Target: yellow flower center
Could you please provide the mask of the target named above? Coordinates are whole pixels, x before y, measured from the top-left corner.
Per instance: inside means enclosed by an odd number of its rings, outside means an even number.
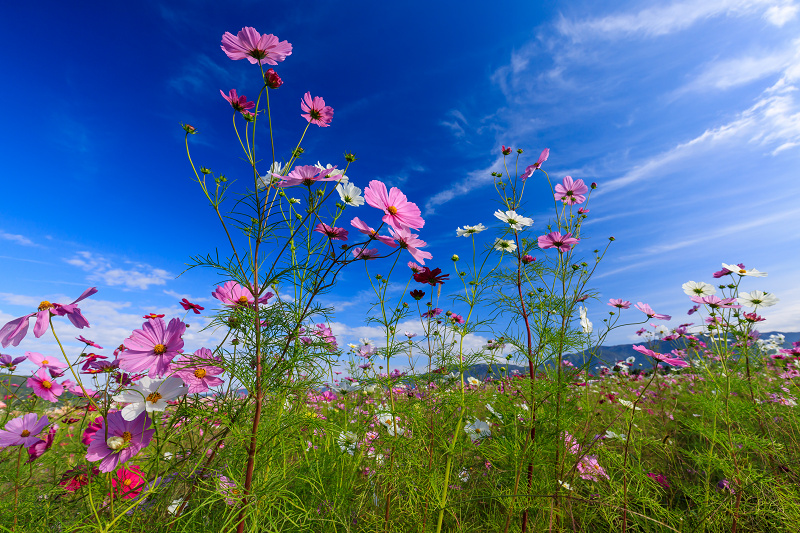
[[[46,359],[42,361],[42,365],[47,365],[49,364],[49,360]]]
[[[164,354],[167,350],[166,346],[162,344],[156,344],[153,349],[153,350],[156,355],[160,355]]]
[[[398,211],[398,209],[394,206],[388,206],[387,209],[390,215],[396,215]]]
[[[745,269],[741,269],[737,272],[740,274],[746,274],[747,271]]]
[[[155,392],[150,394],[146,397],[146,401],[155,404],[158,400],[162,399],[162,395],[157,392]]]
[[[206,369],[201,368],[194,370],[194,376],[199,379],[201,379],[205,377],[207,373]]]
[[[237,301],[238,304],[241,305],[246,305],[248,302],[248,298],[245,296],[240,296]]]
[[[132,439],[132,435],[130,432],[126,431],[122,434],[123,441],[127,443],[128,442]]]
[[[28,437],[30,435],[30,431],[26,429],[21,432],[21,437]]]
[[[123,483],[124,486],[129,487],[132,483],[132,479],[128,478],[124,480]]]
[[[41,384],[42,387],[46,389],[50,389],[52,387],[52,383],[51,382],[47,380],[43,380]]]
[[[48,301],[42,301],[39,306],[37,310],[42,311],[54,307],[53,304]]]

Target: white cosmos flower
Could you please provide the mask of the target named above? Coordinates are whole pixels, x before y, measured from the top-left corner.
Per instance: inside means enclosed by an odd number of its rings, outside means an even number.
[[[169,401],[187,394],[188,388],[181,378],[174,376],[164,379],[152,379],[148,377],[143,377],[132,385],[113,397],[115,401],[130,404],[122,408],[121,413],[125,420],[133,421],[144,411],[151,413],[155,411],[165,411]]]
[[[500,220],[509,224],[515,230],[524,228],[533,224],[533,219],[521,216],[512,210],[506,211],[504,212],[499,210],[494,213],[494,216]]]
[[[579,310],[580,316],[580,324],[584,332],[584,333],[588,334],[592,333],[592,329],[593,325],[592,324],[587,317],[587,311],[585,307],[581,307]]]
[[[481,385],[482,382],[479,380],[471,376],[467,378],[467,383],[470,385],[477,386]]]
[[[496,411],[492,406],[491,404],[486,404],[485,406],[489,412],[490,412],[501,421],[503,420],[502,416],[498,413]]]
[[[491,436],[491,426],[485,422],[479,419],[475,419],[465,426],[464,430],[468,435],[473,443],[474,443],[486,437]]]
[[[269,186],[273,181],[278,180],[273,175],[278,175],[282,173],[283,168],[282,164],[276,161],[271,165],[269,170],[265,176],[259,176],[258,186],[259,190]]]
[[[388,432],[391,436],[395,436],[395,426],[397,431],[397,435],[403,436],[405,430],[400,425],[400,421],[389,412],[385,410],[380,411],[376,412],[376,417],[379,422],[386,428]]]
[[[475,226],[466,226],[462,229],[461,227],[457,228],[457,236],[462,236],[467,237],[471,235],[479,233],[485,230],[487,228],[483,224],[479,224]]]
[[[722,263],[722,267],[730,271],[735,274],[739,274],[740,276],[767,277],[767,272],[761,272],[755,269],[746,270],[741,268],[735,264],[728,264]]]
[[[332,170],[328,175],[331,177],[337,176],[341,176],[341,181],[346,182],[350,180],[344,175],[344,170],[339,169],[335,169],[331,164],[324,166],[318,161],[314,166],[318,169],[323,171],[326,170]]]
[[[494,248],[499,251],[514,252],[517,248],[516,244],[513,241],[500,239],[496,239],[494,244]]]
[[[361,195],[362,190],[351,183],[347,182],[345,183],[340,183],[335,187],[341,199],[345,204],[356,207],[364,205],[365,200]]]
[[[622,399],[618,399],[618,402],[629,409],[634,409],[634,403],[629,401],[630,400]],[[636,405],[635,410],[639,411],[642,409]]]
[[[713,285],[703,282],[688,281],[682,285],[682,288],[687,295],[692,296],[703,296],[712,295],[716,293],[716,289]]]
[[[770,293],[757,290],[753,290],[755,291],[739,293],[737,298],[737,302],[742,305],[755,308],[762,307],[769,307],[778,303],[779,299]]]
[[[337,442],[342,452],[345,452],[352,456],[357,449],[358,445],[358,438],[356,434],[349,431],[345,431],[340,433]]]

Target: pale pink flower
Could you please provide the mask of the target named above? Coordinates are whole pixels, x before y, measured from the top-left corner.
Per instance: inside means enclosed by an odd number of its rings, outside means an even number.
[[[246,306],[252,306],[255,301],[251,292],[236,281],[230,280],[215,289],[212,296],[218,299],[225,305],[229,307]],[[266,304],[270,298],[275,294],[268,292],[258,300],[259,303]]]
[[[309,122],[317,125],[321,127],[328,127],[332,120],[334,112],[333,108],[325,105],[325,100],[321,97],[311,97],[311,93],[307,92],[301,102],[301,110],[305,113],[300,115]]]
[[[396,230],[406,228],[421,229],[424,225],[420,210],[415,203],[408,202],[407,198],[398,188],[394,187],[387,193],[386,185],[382,182],[377,180],[372,180],[364,193],[365,201],[371,206],[383,210],[385,214],[381,220]]]
[[[294,167],[286,177],[275,173],[269,173],[274,177],[283,180],[275,185],[277,187],[288,187],[298,185],[303,185],[310,186],[316,182],[327,181],[335,181],[341,178],[339,175],[332,175],[332,172],[335,168],[321,170],[313,165],[302,165]]]
[[[646,314],[648,318],[655,318],[661,320],[671,320],[671,316],[664,314],[659,314],[652,310],[652,308],[647,304],[639,302],[633,307],[639,310]]]
[[[561,200],[566,204],[570,205],[583,203],[586,199],[584,195],[588,190],[588,188],[581,179],[574,181],[570,176],[566,176],[563,180],[563,184],[556,184],[554,196],[556,200]]]
[[[397,245],[394,240],[390,237],[381,235],[375,230],[362,221],[357,217],[351,221],[351,225],[362,233],[370,236],[371,238],[376,239],[385,244],[392,247],[396,247]]]
[[[580,240],[578,238],[574,238],[570,232],[563,236],[560,232],[552,232],[545,235],[539,236],[537,240],[539,248],[542,249],[557,248],[561,253],[569,252],[573,245],[577,244]]]
[[[286,41],[279,41],[277,37],[271,34],[260,35],[253,27],[245,27],[235,36],[228,32],[223,35],[221,48],[231,60],[247,59],[252,64],[263,64],[276,65],[292,53],[292,45]]]
[[[615,307],[621,309],[629,309],[631,305],[631,301],[624,301],[621,299],[610,299],[608,303],[609,306]]]
[[[577,463],[577,469],[579,472],[582,479],[598,482],[600,477],[609,479],[609,477],[602,466],[600,466],[596,456],[585,456]]]
[[[319,223],[313,230],[313,231],[321,233],[327,236],[331,240],[341,240],[346,241],[348,237],[348,231],[342,228],[333,227],[324,223]]]
[[[68,367],[63,363],[53,356],[45,356],[37,352],[24,352],[29,361],[44,369],[49,369],[57,373]]]
[[[693,296],[689,299],[695,303],[708,306],[713,309],[722,308],[734,308],[738,309],[742,306],[737,304],[735,298],[720,298],[714,295],[708,295],[704,296]]]
[[[181,320],[174,318],[166,325],[162,318],[147,319],[141,329],[134,330],[131,336],[124,341],[125,351],[121,352],[118,357],[120,368],[129,372],[141,372],[147,370],[150,377],[165,375],[169,369],[170,362],[183,351],[184,342],[181,337],[186,330],[186,326]]]
[[[419,239],[417,234],[412,234],[409,229],[405,228],[395,230],[395,229],[390,226],[389,230],[393,237],[401,248],[407,249],[414,259],[423,265],[425,259],[432,259],[432,255],[426,251],[419,250],[419,248],[426,246],[426,242]]]
[[[179,377],[188,385],[188,393],[192,394],[205,392],[211,387],[222,385],[224,381],[216,376],[222,374],[225,370],[212,364],[212,363],[218,360],[208,348],[199,348],[192,357],[184,355],[181,359],[173,363],[173,367],[180,368],[174,373]]]
[[[380,254],[379,250],[374,248],[370,249],[363,247],[356,247],[351,252],[355,260],[356,259],[362,259],[366,260],[373,259],[379,256]]]
[[[669,356],[655,352],[643,346],[639,345],[633,345],[632,348],[637,351],[645,355],[653,358],[658,361],[663,362],[672,366],[683,367],[689,366],[689,363],[681,359]]]

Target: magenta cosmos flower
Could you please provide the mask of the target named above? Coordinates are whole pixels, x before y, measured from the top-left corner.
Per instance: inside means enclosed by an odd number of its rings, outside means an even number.
[[[146,412],[142,412],[137,418],[131,421],[125,420],[120,411],[109,412],[106,420],[101,422],[101,426],[93,436],[87,450],[86,459],[91,462],[100,461],[99,470],[103,472],[110,472],[128,461],[149,445],[155,430],[150,428],[151,421]],[[106,422],[107,424],[107,437],[106,434]]]
[[[396,247],[397,245],[394,240],[390,237],[381,235],[375,230],[362,221],[357,217],[351,221],[351,225],[362,233],[368,235],[373,239],[376,239],[385,244],[391,247]]]
[[[556,200],[561,200],[566,204],[571,205],[583,203],[587,198],[583,195],[588,191],[588,187],[584,184],[583,180],[573,180],[570,176],[566,176],[563,180],[563,184],[556,184],[554,196]]]
[[[309,122],[317,125],[321,127],[328,127],[332,120],[334,111],[332,107],[325,105],[325,100],[321,97],[311,97],[311,93],[307,92],[301,102],[301,110],[305,113],[300,115]]]
[[[672,320],[670,315],[656,313],[649,305],[641,302],[639,302],[633,307],[639,310],[646,314],[648,318],[653,318],[661,320]]]
[[[21,445],[27,447],[32,446],[43,441],[37,435],[49,424],[49,420],[47,416],[43,416],[40,420],[35,413],[29,413],[9,421],[5,426],[4,430],[0,431],[0,447],[4,447]]]
[[[404,228],[422,229],[425,223],[421,217],[421,213],[417,205],[408,201],[406,196],[398,189],[394,187],[388,192],[385,184],[376,180],[372,180],[364,193],[365,201],[371,206],[384,211],[383,222],[397,230]]]
[[[200,311],[204,310],[204,307],[200,306],[200,305],[189,302],[186,298],[183,298],[181,302],[179,302],[182,307],[186,310],[192,310],[196,314],[200,314]]]
[[[270,172],[271,177],[280,178],[278,179],[283,180],[274,186],[278,187],[288,187],[302,184],[310,187],[313,183],[323,181],[334,181],[340,179],[340,175],[330,175],[335,168],[325,169],[322,170],[313,165],[302,165],[296,167],[286,176]]]
[[[44,368],[40,368],[33,376],[27,379],[27,383],[28,387],[32,388],[34,392],[38,397],[51,402],[57,402],[59,396],[63,393],[64,389],[60,383],[55,382]]]
[[[414,259],[423,265],[425,259],[432,259],[432,255],[426,251],[419,250],[419,248],[426,246],[426,242],[419,239],[417,234],[412,234],[409,229],[405,228],[395,230],[394,228],[390,227],[389,230],[393,237],[397,242],[400,248],[407,249]]]
[[[235,281],[231,280],[216,289],[211,295],[219,300],[226,306],[231,307],[253,305],[255,301],[251,292]],[[258,302],[264,304],[273,296],[273,292],[267,292],[265,295],[259,298]]]
[[[240,112],[246,111],[255,107],[255,102],[248,102],[246,96],[242,95],[241,96],[237,95],[236,89],[231,89],[227,96],[221,89],[220,92],[224,99],[228,101],[231,105],[235,111]]]
[[[97,289],[93,287],[83,292],[77,299],[70,304],[64,305],[47,301],[41,301],[37,311],[10,321],[0,328],[0,342],[4,348],[9,345],[18,346],[27,333],[29,325],[29,321],[32,316],[37,315],[34,331],[34,335],[39,338],[46,332],[49,325],[50,315],[67,316],[74,326],[81,329],[90,325],[75,304],[96,293]]]
[[[281,41],[275,36],[271,34],[260,35],[253,27],[245,27],[235,36],[228,32],[223,35],[221,48],[231,60],[247,59],[252,64],[262,64],[276,65],[292,53],[292,45],[286,41]]]
[[[188,387],[188,393],[192,394],[205,392],[211,387],[222,385],[225,382],[217,376],[223,373],[223,369],[213,365],[218,359],[214,356],[212,351],[206,348],[200,348],[191,356],[184,355],[181,359],[172,365],[179,369],[174,373],[182,379]]]
[[[560,232],[551,232],[551,233],[538,237],[538,245],[540,249],[556,248],[563,253],[570,251],[571,247],[579,242],[579,239],[572,237],[571,232],[563,236]]]
[[[645,355],[653,358],[658,361],[663,362],[670,365],[680,367],[686,367],[690,365],[687,362],[679,358],[669,357],[666,355],[655,352],[643,346],[639,345],[633,345],[632,348],[637,351]]]
[[[118,357],[120,368],[129,372],[136,372],[149,371],[149,378],[167,374],[170,362],[181,353],[184,343],[181,337],[186,329],[186,325],[176,317],[170,320],[168,327],[161,318],[147,320],[140,329],[134,330],[131,336],[123,342],[125,349]]]
[[[540,169],[543,162],[547,160],[549,156],[549,148],[545,148],[541,153],[536,163],[527,167],[524,173],[520,176],[523,181],[532,176],[536,169]]]
[[[145,479],[142,474],[139,466],[133,465],[129,468],[123,468],[118,471],[115,478],[112,478],[112,496],[124,499],[131,499],[136,497],[142,492]]]
[[[346,241],[348,237],[348,231],[342,228],[333,227],[324,223],[320,223],[312,230],[326,235],[330,240],[341,240]]]

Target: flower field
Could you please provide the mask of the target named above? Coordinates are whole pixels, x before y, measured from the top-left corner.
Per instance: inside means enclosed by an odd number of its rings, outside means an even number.
[[[779,303],[776,295],[756,289],[765,272],[726,262],[705,281],[684,283],[689,322],[670,329],[659,323],[672,318],[627,294],[606,301],[606,317],[590,316],[585,302],[600,300],[590,281],[615,239],[589,250],[584,228],[592,192],[602,186],[566,176],[556,181],[547,174],[548,148],[530,159],[524,150],[502,147],[505,171],[491,173],[500,208],[454,227],[450,275],[426,248],[422,211],[399,188],[357,177],[356,155],[348,152],[338,164],[310,163],[302,141],[332,125],[335,110],[321,97],[303,93],[299,110],[305,129],[291,154],[276,154],[271,110],[286,105],[284,81],[273,67],[291,59],[292,44],[249,27],[222,36],[221,52],[253,73],[252,101],[237,89],[222,92],[251,182],[242,186],[195,162],[191,142],[199,130],[183,124],[191,175],[225,233],[227,253],[192,257],[189,268],[213,268],[226,280],[210,288],[215,308],[183,300],[184,316],[144,315],[142,325],[110,348],[91,341],[91,319],[79,307],[99,290],[89,287],[70,303],[45,302],[0,327],[3,400],[0,404],[0,529],[4,531],[114,532],[207,531],[255,532],[714,531],[795,531],[800,517],[800,419],[797,415],[800,341],[786,347],[782,337],[759,338],[760,309]],[[341,346],[331,325],[336,315],[322,300],[346,270],[363,271],[375,298],[363,321],[382,332],[382,338]],[[638,357],[594,363],[610,331],[641,324]],[[184,338],[193,317],[213,317],[207,327],[225,336],[217,346],[190,346]],[[525,188],[554,199],[552,218],[544,222],[525,216]],[[52,339],[52,349],[43,354],[25,349],[31,337]],[[401,323],[418,319],[423,335],[401,330]],[[502,223],[491,238],[478,218]],[[74,336],[85,348],[73,353],[61,341]],[[472,341],[479,332],[494,338],[480,347]],[[390,291],[390,283],[406,284],[403,292]],[[475,376],[476,365],[486,363],[489,371]]]

